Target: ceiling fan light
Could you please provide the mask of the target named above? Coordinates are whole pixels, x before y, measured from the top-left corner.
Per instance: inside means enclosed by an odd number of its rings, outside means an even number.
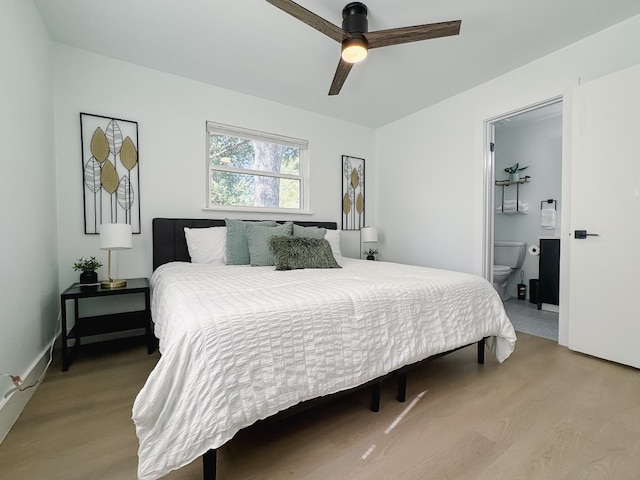
[[[352,63],[357,63],[365,59],[368,52],[366,42],[365,40],[358,38],[351,38],[346,40],[342,44],[342,58],[345,62]]]

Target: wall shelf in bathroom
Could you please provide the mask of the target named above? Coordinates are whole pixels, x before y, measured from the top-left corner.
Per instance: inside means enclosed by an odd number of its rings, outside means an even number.
[[[519,189],[520,185],[526,183],[530,182],[531,176],[526,176],[517,181],[503,180],[496,180],[495,183],[496,186],[500,186],[502,190],[501,211],[504,212],[504,191],[505,187],[509,186],[516,185],[516,212],[519,212]]]
[[[517,181],[503,180],[496,180],[495,183],[496,186],[501,186],[501,187],[513,185],[518,185],[530,182],[531,180],[531,176],[527,176]]]

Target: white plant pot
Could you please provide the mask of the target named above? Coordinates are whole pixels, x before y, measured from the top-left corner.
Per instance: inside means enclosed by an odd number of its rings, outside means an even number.
[[[513,173],[509,174],[509,181],[512,182],[516,182],[520,180],[520,178],[519,173]]]

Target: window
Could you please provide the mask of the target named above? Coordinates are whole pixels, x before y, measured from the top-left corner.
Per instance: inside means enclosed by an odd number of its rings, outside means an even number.
[[[307,210],[307,165],[308,141],[208,122],[207,121],[208,144],[208,157],[207,208],[261,211],[291,211],[299,213]]]

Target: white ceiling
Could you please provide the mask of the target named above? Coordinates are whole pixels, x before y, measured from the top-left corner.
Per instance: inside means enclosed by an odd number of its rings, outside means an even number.
[[[327,93],[339,60],[340,44],[262,0],[35,0],[53,40],[107,56],[370,127],[379,127],[491,79],[640,13],[640,0],[366,0],[370,31],[451,20],[462,20],[461,35],[371,50],[366,60],[353,68],[339,95],[330,97]],[[349,0],[298,0],[299,4],[341,27],[341,10]]]

